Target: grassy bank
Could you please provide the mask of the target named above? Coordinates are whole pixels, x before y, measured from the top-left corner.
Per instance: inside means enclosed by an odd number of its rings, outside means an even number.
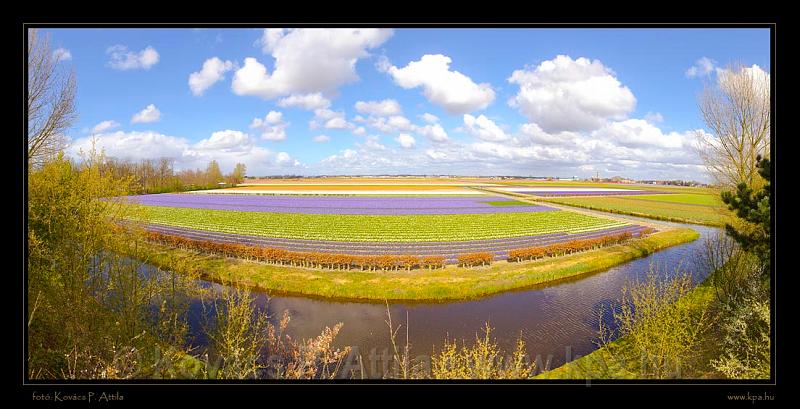
[[[543,379],[639,379],[637,372],[639,362],[633,361],[621,362],[614,358],[607,348],[603,347],[598,349],[587,355],[546,372],[539,374],[536,378]],[[692,309],[699,311],[707,308],[714,298],[714,289],[709,276],[704,282],[700,284],[679,301],[679,303],[688,303]],[[626,350],[631,348],[626,338],[623,337],[612,342],[610,346],[619,350],[618,356],[632,355]]]
[[[278,294],[311,296],[349,300],[380,302],[385,301],[424,301],[435,302],[477,298],[510,290],[514,290],[603,270],[661,249],[697,239],[700,235],[692,229],[675,229],[657,233],[642,239],[634,239],[627,243],[552,259],[516,263],[498,262],[486,267],[462,268],[451,265],[443,269],[393,272],[375,272],[319,270],[273,265],[251,261],[200,254],[196,252],[153,245],[149,262],[159,267],[189,273],[197,273],[211,281],[238,283],[259,290]]]

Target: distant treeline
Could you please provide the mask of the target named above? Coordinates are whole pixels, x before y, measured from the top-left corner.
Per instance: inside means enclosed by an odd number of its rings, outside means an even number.
[[[174,171],[174,160],[167,158],[155,159],[144,159],[137,162],[113,158],[106,158],[100,166],[101,173],[117,178],[131,177],[134,182],[135,193],[145,194],[152,193],[160,193],[219,188],[223,186],[230,186],[242,183],[247,168],[244,164],[238,163],[230,174],[224,175],[221,171],[218,163],[213,159],[205,169]],[[222,181],[226,185],[219,185]]]

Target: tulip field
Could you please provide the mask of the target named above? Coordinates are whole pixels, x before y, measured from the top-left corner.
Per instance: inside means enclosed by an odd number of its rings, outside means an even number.
[[[391,265],[406,268],[437,265],[441,262],[468,267],[485,265],[497,260],[526,260],[525,254],[561,254],[551,249],[585,250],[612,244],[651,233],[652,229],[618,220],[534,204],[484,192],[467,195],[436,194],[452,187],[433,186],[428,191],[424,185],[406,186],[395,184],[374,189],[356,185],[356,191],[372,193],[368,195],[333,194],[329,195],[283,194],[256,195],[234,193],[253,189],[223,189],[227,194],[193,193],[156,194],[127,197],[129,201],[143,210],[141,214],[154,240],[162,243],[230,256],[244,256],[277,263],[307,262],[313,266],[358,266],[363,269]],[[309,192],[308,186],[281,186],[289,191]],[[423,195],[397,196],[393,192],[414,190]],[[314,186],[314,192],[325,191],[331,186]],[[349,192],[336,185],[329,192]],[[369,257],[383,257],[379,263]]]
[[[541,212],[511,213],[503,212],[479,214],[383,215],[312,214],[292,213],[254,212],[152,206],[147,208],[147,215],[151,223],[210,231],[266,237],[297,239],[367,242],[412,242],[477,240],[539,235],[557,233],[578,233],[621,226],[623,222],[573,212],[556,210]],[[500,209],[514,209],[509,206]]]

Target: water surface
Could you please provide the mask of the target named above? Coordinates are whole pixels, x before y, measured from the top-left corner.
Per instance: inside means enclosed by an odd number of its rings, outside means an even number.
[[[409,321],[409,337],[413,356],[431,355],[435,348],[440,348],[446,338],[472,341],[488,321],[501,348],[510,352],[514,348],[519,337],[523,338],[531,357],[554,368],[578,356],[583,356],[595,350],[599,323],[598,311],[604,306],[607,312],[619,298],[623,287],[632,281],[644,278],[652,266],[664,277],[675,273],[676,269],[691,272],[697,283],[709,273],[697,264],[695,255],[705,238],[714,234],[718,228],[670,223],[663,223],[695,229],[701,234],[700,240],[672,247],[601,272],[565,280],[539,287],[503,293],[478,300],[437,304],[413,303],[390,303],[389,307],[395,326],[403,324],[399,334],[400,341],[405,342],[406,316]],[[317,336],[327,326],[331,327],[341,321],[344,325],[336,340],[338,346],[352,346],[361,354],[365,368],[371,377],[382,377],[381,356],[391,351],[386,304],[334,301],[300,297],[275,296],[271,297],[264,293],[253,293],[258,304],[265,307],[269,298],[268,309],[276,321],[285,309],[292,315],[288,331],[294,338],[308,338]],[[202,310],[198,303],[192,307],[192,327],[198,331]],[[610,313],[603,320],[610,324]]]

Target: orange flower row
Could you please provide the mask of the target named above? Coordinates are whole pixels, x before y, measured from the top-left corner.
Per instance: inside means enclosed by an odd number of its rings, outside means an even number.
[[[560,256],[617,244],[625,241],[633,237],[631,232],[624,232],[590,239],[583,239],[551,244],[546,246],[540,246],[520,249],[510,250],[508,260],[512,262],[527,260],[533,260],[548,257]],[[639,233],[643,236],[653,233],[656,229],[646,228]]]
[[[322,268],[342,270],[352,269],[373,271],[378,270],[409,270],[416,268],[438,269],[445,266],[445,256],[427,256],[421,257],[410,255],[369,255],[369,256],[312,252],[299,252],[273,248],[215,242],[202,240],[197,240],[175,235],[171,235],[155,232],[149,232],[148,238],[153,241],[180,248],[192,249],[225,256],[242,258],[275,264],[317,268]]]
[[[446,258],[442,256],[382,255],[356,255],[290,251],[283,249],[199,240],[156,232],[148,232],[148,238],[153,241],[180,248],[197,250],[229,257],[243,258],[281,265],[342,270],[409,270],[416,268],[436,269],[445,267]],[[584,239],[541,246],[513,250],[509,251],[508,261],[513,262],[559,256],[621,243],[633,237],[630,231],[591,239]],[[493,254],[488,252],[460,254],[457,259],[459,266],[466,267],[489,265],[493,262]],[[655,229],[647,228],[640,231],[640,237],[654,233]]]
[[[458,256],[458,265],[467,267],[489,265],[493,260],[493,254],[486,252],[480,252],[476,253],[470,253],[462,254]]]

